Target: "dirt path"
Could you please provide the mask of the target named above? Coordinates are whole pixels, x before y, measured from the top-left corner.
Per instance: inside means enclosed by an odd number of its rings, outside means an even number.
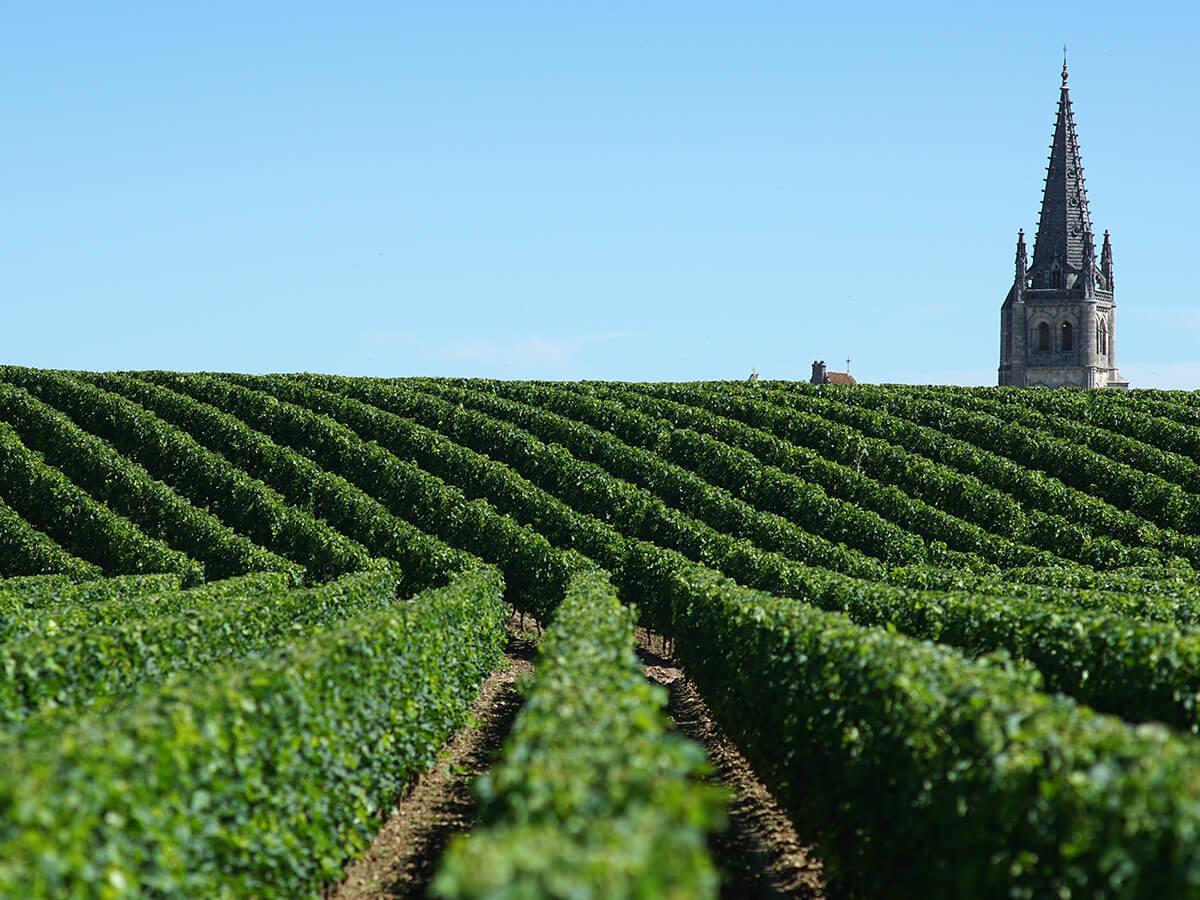
[[[815,900],[824,896],[820,863],[800,839],[786,814],[782,811],[733,743],[721,731],[696,687],[671,660],[661,655],[663,645],[660,637],[639,631],[639,646],[647,677],[670,689],[669,714],[684,735],[703,745],[718,782],[733,792],[727,831],[711,836],[709,844],[713,859],[725,874],[721,894],[722,898],[799,898]]]
[[[510,622],[510,639],[503,664],[485,681],[471,714],[472,725],[455,735],[443,749],[438,763],[409,789],[363,858],[351,864],[345,880],[324,894],[336,900],[424,897],[449,837],[474,825],[478,814],[470,790],[475,778],[491,765],[514,720],[521,701],[515,685],[519,676],[532,671],[537,631],[524,629],[516,616]],[[638,631],[639,651],[649,679],[669,687],[669,713],[683,734],[704,746],[718,781],[733,792],[727,831],[710,837],[710,851],[725,877],[722,898],[793,898],[813,900],[824,897],[820,866],[735,746],[721,731],[696,688],[664,653],[661,638]]]
[[[471,725],[459,732],[444,746],[438,763],[430,771],[419,777],[375,838],[366,855],[349,866],[346,879],[325,895],[338,900],[362,900],[366,898],[423,898],[446,845],[453,834],[470,829],[476,820],[477,812],[470,788],[476,777],[490,767],[503,740],[507,736],[521,702],[515,683],[522,674],[532,671],[531,661],[537,646],[528,633],[521,632],[516,617],[510,623],[510,639],[504,662],[485,681],[471,713]]]

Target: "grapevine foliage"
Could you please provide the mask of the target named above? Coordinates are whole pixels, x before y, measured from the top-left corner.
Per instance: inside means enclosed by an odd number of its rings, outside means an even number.
[[[818,386],[799,383],[569,384],[451,379],[354,379],[339,376],[60,372],[0,366],[0,849],[0,894],[18,896],[298,896],[333,882],[370,839],[386,810],[463,724],[483,678],[500,663],[510,609],[550,624],[526,702],[498,765],[480,786],[485,822],[446,856],[436,885],[445,896],[713,896],[719,884],[704,841],[722,817],[698,748],[673,734],[633,652],[635,623],[664,633],[719,722],[820,855],[831,891],[858,896],[1017,896],[1162,897],[1200,894],[1200,575],[1200,400],[1187,393]]]

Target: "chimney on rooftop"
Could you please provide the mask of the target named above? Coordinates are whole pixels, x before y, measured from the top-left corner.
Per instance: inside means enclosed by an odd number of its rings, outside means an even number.
[[[813,361],[812,366],[812,376],[810,380],[812,384],[823,384],[827,383],[827,369],[825,361]]]

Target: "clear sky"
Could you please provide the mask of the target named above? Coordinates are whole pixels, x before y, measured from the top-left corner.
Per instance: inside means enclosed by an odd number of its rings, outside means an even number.
[[[1000,305],[1010,285],[1016,229],[1035,230],[1065,42],[1094,226],[1112,231],[1118,307],[1118,364],[1136,386],[1200,387],[1200,301],[1196,273],[1200,143],[1200,5],[1190,3],[1077,3],[517,2],[499,3],[0,3],[0,185],[0,361],[41,366],[643,379],[743,378],[756,366],[764,377],[807,378],[814,357],[869,381],[995,383]]]

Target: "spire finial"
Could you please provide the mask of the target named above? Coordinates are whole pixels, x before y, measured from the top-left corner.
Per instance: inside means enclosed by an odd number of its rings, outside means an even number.
[[[1063,54],[1062,81],[1063,87],[1067,86],[1068,80],[1067,49],[1067,47],[1064,43],[1063,50]]]

